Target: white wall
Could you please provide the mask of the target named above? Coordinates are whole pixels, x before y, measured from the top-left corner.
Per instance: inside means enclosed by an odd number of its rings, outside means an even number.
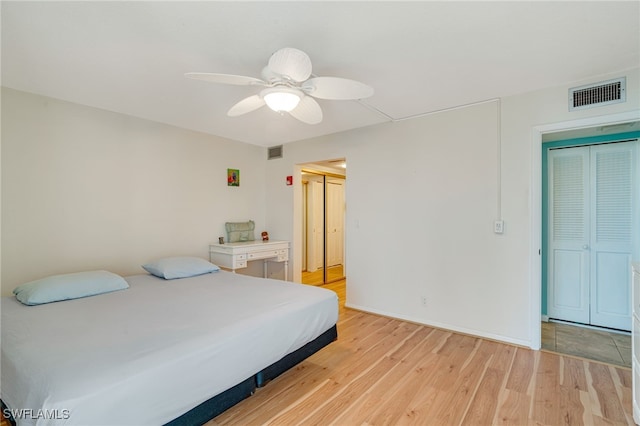
[[[274,239],[293,240],[291,272],[301,266],[301,227],[297,217],[301,209],[300,177],[294,175],[294,186],[285,185],[285,177],[294,173],[297,164],[343,157],[347,159],[346,203],[347,305],[369,311],[535,347],[536,313],[531,302],[538,235],[532,235],[536,211],[535,188],[535,129],[545,125],[640,110],[639,69],[594,78],[592,82],[627,75],[627,103],[570,113],[567,109],[567,88],[589,82],[580,82],[502,99],[500,118],[497,100],[409,120],[384,124],[285,145],[284,158],[266,161],[264,149],[112,113],[4,89],[2,101],[2,288],[5,295],[18,283],[47,274],[102,267],[125,275],[142,271],[138,265],[156,256],[180,254],[207,255],[207,243],[223,234],[224,221],[252,219]],[[497,214],[499,185],[506,230],[502,236],[492,233]],[[227,188],[225,178],[227,167],[241,169],[241,188]],[[421,305],[421,296],[427,297],[427,308]],[[281,274],[275,265],[269,275]]]
[[[208,258],[208,244],[224,234],[224,222],[253,219],[260,230],[265,225],[265,148],[258,147],[101,110],[3,88],[2,95],[2,295],[8,295],[17,284],[47,275],[91,269],[106,269],[124,275],[144,273],[139,265],[159,256],[186,255]],[[240,169],[240,187],[228,187],[226,183],[227,168]]]
[[[347,305],[368,311],[533,347],[537,346],[532,302],[532,261],[536,236],[531,236],[533,211],[540,208],[532,203],[532,151],[532,128],[540,125],[640,109],[638,69],[595,78],[592,82],[627,75],[627,103],[569,113],[567,88],[589,82],[582,82],[521,95],[399,122],[389,123],[284,145],[284,158],[267,163],[268,191],[267,223],[280,237],[299,241],[299,233],[294,213],[299,203],[299,179],[294,179],[294,187],[284,186],[285,176],[293,173],[299,163],[343,157],[347,158],[347,221],[346,225],[347,267]],[[498,217],[498,187],[501,197],[500,211],[505,223],[505,234],[493,234],[493,221]],[[299,250],[293,245],[294,269],[299,265]],[[423,294],[427,299],[427,308],[420,305]],[[498,167],[498,146],[501,160]]]

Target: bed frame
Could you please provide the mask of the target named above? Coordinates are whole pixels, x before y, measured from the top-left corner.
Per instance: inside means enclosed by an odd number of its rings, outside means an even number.
[[[268,382],[296,365],[337,339],[337,328],[335,324],[334,326],[310,342],[254,375],[244,381],[208,400],[179,417],[166,424],[165,426],[185,426],[202,425],[253,394],[256,389],[265,386]]]
[[[335,325],[318,337],[297,350],[287,355],[261,371],[229,389],[213,397],[166,424],[165,426],[187,426],[202,425],[253,394],[257,388],[265,386],[268,382],[296,365],[337,339],[337,326]],[[0,406],[5,414],[7,407],[0,399]],[[11,425],[16,426],[15,420],[11,417],[7,418]],[[113,421],[118,421],[116,416]]]

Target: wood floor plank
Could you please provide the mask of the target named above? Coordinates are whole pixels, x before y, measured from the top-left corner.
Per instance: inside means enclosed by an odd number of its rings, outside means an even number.
[[[495,397],[498,395],[504,376],[505,372],[495,368],[487,368],[484,373],[481,381],[468,410],[463,419],[463,424],[472,424],[487,425],[492,424],[497,408],[498,399]]]
[[[581,391],[575,388],[561,385],[559,389],[559,400],[558,398],[559,405],[561,424],[566,425],[574,425],[583,423],[586,418],[585,408],[582,403],[581,395]]]
[[[398,413],[397,419],[393,422],[387,424],[408,425],[424,425],[428,424],[433,416],[433,413],[437,408],[434,403],[443,392],[426,383],[416,395],[411,402],[402,413]],[[428,371],[424,373],[428,376],[430,374]]]
[[[325,404],[303,420],[305,424],[316,425],[330,424],[335,418],[337,413],[341,413],[352,410],[354,405],[360,398],[364,394],[370,389],[375,386],[378,381],[393,370],[397,363],[389,357],[384,357],[370,369],[352,380],[347,386],[336,392],[332,393],[331,397]]]
[[[275,424],[291,424],[300,419],[300,410],[306,410],[310,417],[315,411],[319,410],[329,401],[335,399],[335,395],[347,389],[350,385],[357,386],[359,376],[374,370],[374,374],[379,374],[382,370],[376,366],[384,359],[388,352],[393,350],[418,329],[417,325],[393,321],[394,329],[386,327],[368,336],[373,339],[363,339],[358,351],[362,354],[356,362],[336,369],[329,380],[312,394],[298,401],[295,405],[288,407],[271,421]]]
[[[619,399],[623,407],[632,407],[632,376],[633,374],[631,369],[623,369],[617,368],[610,364],[609,368],[616,390]],[[625,410],[625,415],[629,424],[634,424],[632,416],[629,411]]]
[[[404,424],[449,424],[457,424],[466,411],[470,395],[474,392],[488,362],[491,357],[478,350],[479,339],[463,336],[450,336],[441,350],[436,351],[437,357],[429,364],[423,366],[425,378],[418,392],[413,396],[401,415],[396,417],[398,422]],[[450,351],[456,345],[464,350]]]
[[[438,395],[434,402],[437,407],[434,411],[434,420],[436,424],[444,425],[459,424],[465,417],[469,411],[471,401],[475,401],[474,395],[478,390],[483,381],[486,376],[487,369],[475,363],[473,365],[463,369],[449,392]],[[495,401],[495,394],[490,397]],[[493,416],[493,410],[490,415]]]
[[[474,337],[452,333],[447,340],[444,346],[437,352],[440,357],[440,365],[436,367],[437,371],[432,380],[431,385],[438,390],[449,391],[455,382],[455,378],[459,376],[463,366],[466,363],[472,352],[475,352],[478,339]]]
[[[435,390],[431,385],[432,379],[438,370],[436,366],[442,357],[436,353],[450,333],[440,330],[434,330],[413,355],[420,355],[417,362],[408,374],[401,376],[388,377],[390,381],[395,379],[396,383],[390,391],[388,398],[372,412],[365,417],[365,422],[371,424],[391,424],[408,423],[416,416],[412,406],[420,406],[420,401],[415,402],[416,397],[427,398],[431,395],[435,395]]]
[[[614,366],[610,366],[610,370],[614,371],[612,375],[617,377],[621,387],[632,389],[632,369],[615,368]]]
[[[358,366],[365,368],[373,361],[382,356],[388,349],[389,344],[385,339],[380,340],[379,335],[392,335],[393,330],[405,325],[390,321],[386,318],[369,318],[369,321],[362,321],[361,334],[345,341],[341,340],[330,345],[338,347],[340,359],[332,359],[324,362],[326,367],[322,373],[308,382],[309,378],[304,378],[308,381],[301,381],[295,392],[285,393],[280,392],[278,396],[279,402],[291,404],[300,399],[300,393],[310,392],[309,385],[313,388],[320,382],[327,386],[329,378],[328,370],[337,375],[346,365],[349,374],[358,371]],[[219,424],[233,424],[238,414],[228,410],[216,419]],[[269,383],[264,389],[259,389],[253,397],[258,404],[262,401],[255,397],[259,394],[263,400],[268,400],[271,396],[270,390],[273,383]],[[331,354],[321,351],[297,367],[305,366],[312,362],[323,364],[323,358]],[[258,408],[244,417],[247,422],[253,422],[265,414]],[[287,386],[289,380],[295,380],[290,370],[273,381],[285,382],[282,386]],[[343,362],[346,356],[350,362]],[[278,408],[275,413],[280,412],[282,408]],[[355,362],[355,368],[350,367]]]
[[[527,394],[530,385],[535,366],[535,352],[518,348],[517,348],[514,360],[509,372],[508,380],[506,384],[506,389],[522,394]]]
[[[368,413],[364,413],[364,422],[370,424],[399,424],[406,414],[411,412],[409,406],[415,395],[424,395],[428,393],[429,381],[434,371],[423,366],[433,364],[438,355],[431,353],[426,353],[413,367],[409,373],[403,377],[400,383],[395,375],[387,377],[387,381],[391,381],[396,380],[396,383],[388,392],[382,393],[378,399],[379,403],[373,410]],[[345,418],[353,422],[348,424],[356,424],[360,420],[355,416],[351,415]],[[379,391],[384,388],[381,386],[376,389]]]
[[[559,392],[560,361],[560,357],[554,354],[548,353],[542,353],[539,360],[538,367],[535,378],[534,409],[534,413],[533,420],[542,424],[555,425],[560,423],[560,416],[558,406]]]
[[[561,385],[581,391],[588,391],[587,386],[584,361],[580,359],[567,357],[562,358],[564,367],[563,370],[563,374],[559,381]]]
[[[531,398],[528,394],[519,392],[514,390],[504,389],[498,401],[498,410],[494,419],[494,424],[501,425],[512,425],[516,426],[525,425],[528,423],[528,418],[529,408],[531,404]]]
[[[349,358],[353,356],[352,351],[345,347],[342,351],[337,344],[335,349],[329,357],[317,355],[312,362],[304,362],[277,378],[279,389],[278,393],[270,393],[271,383],[268,383],[266,387],[257,389],[255,394],[251,397],[253,403],[250,408],[242,412],[227,411],[217,418],[218,424],[236,424],[237,417],[241,416],[244,424],[248,422],[260,425],[260,418],[274,416],[281,410],[280,404],[292,404],[303,395],[313,392],[315,388],[328,380],[328,371],[334,371],[347,362]]]
[[[397,410],[398,405],[406,402],[406,397],[398,393],[404,390],[411,394],[412,380],[412,372],[420,370],[419,364],[431,355],[427,350],[431,336],[435,330],[422,326],[415,334],[405,341],[403,345],[405,352],[397,351],[389,355],[389,359],[392,363],[390,370],[379,378],[374,384],[364,391],[348,409],[343,411],[332,422],[336,424],[353,424],[363,419],[367,421],[376,414],[384,416],[384,411],[388,409],[387,401],[393,401],[393,411]],[[398,383],[398,377],[408,378]]]
[[[442,393],[437,396],[434,402],[438,407],[434,412],[434,422],[438,424],[459,424],[470,409],[470,402],[474,399],[473,395],[478,391],[486,372],[495,356],[492,343],[478,338],[474,338],[474,346],[466,351],[462,350],[457,351],[461,353],[466,353],[466,358],[459,368],[455,367],[451,370],[453,380],[446,393]],[[495,394],[491,397],[496,398]]]
[[[627,421],[622,405],[618,397],[612,377],[608,366],[604,364],[594,363],[590,363],[589,368],[592,380],[592,384],[603,419],[617,423],[623,423]]]

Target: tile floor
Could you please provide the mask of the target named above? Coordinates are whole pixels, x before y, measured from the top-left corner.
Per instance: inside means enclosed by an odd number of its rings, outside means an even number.
[[[631,333],[611,332],[606,330],[596,329],[555,322],[542,322],[542,349],[565,354],[572,355],[631,368]]]

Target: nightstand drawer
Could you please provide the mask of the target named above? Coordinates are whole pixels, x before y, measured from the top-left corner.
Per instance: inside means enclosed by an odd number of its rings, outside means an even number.
[[[276,250],[270,250],[268,251],[261,251],[252,253],[248,253],[248,260],[252,260],[270,258],[277,257],[278,255],[278,251]]]
[[[288,250],[278,250],[277,259],[280,262],[288,260]]]

